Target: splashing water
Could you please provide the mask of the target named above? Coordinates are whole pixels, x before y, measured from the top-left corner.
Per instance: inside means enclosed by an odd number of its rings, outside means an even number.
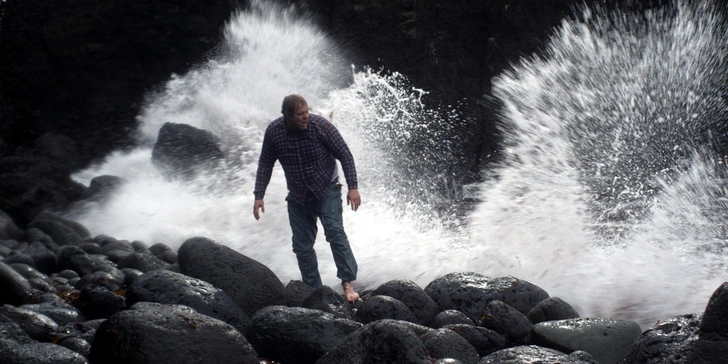
[[[335,46],[310,22],[295,16],[290,10],[254,2],[252,10],[235,14],[226,29],[226,40],[219,57],[184,76],[173,76],[164,91],[151,96],[140,117],[139,150],[111,155],[105,163],[73,176],[82,183],[104,173],[124,177],[128,182],[106,203],[87,205],[71,215],[98,234],[177,247],[189,237],[207,236],[267,265],[284,281],[301,278],[292,252],[285,202],[286,189],[281,167],[276,168],[266,195],[266,212],[258,222],[252,216],[254,178],[263,131],[270,120],[278,116],[280,100],[289,93],[302,93],[315,111],[330,119],[341,131],[356,159],[364,205],[355,213],[345,209],[344,223],[360,267],[359,282],[371,286],[393,279],[411,279],[423,286],[439,275],[456,271],[472,271],[491,276],[512,275],[534,283],[575,306],[583,316],[632,318],[644,326],[678,314],[701,311],[713,290],[726,279],[726,190],[723,169],[711,148],[722,142],[726,108],[719,91],[726,74],[722,55],[728,50],[724,22],[706,5],[682,5],[638,15],[584,9],[583,20],[564,21],[549,41],[545,57],[524,60],[494,81],[494,93],[503,103],[504,160],[480,187],[480,202],[466,222],[441,211],[458,196],[458,160],[452,152],[457,146],[458,112],[429,110],[419,99],[426,92],[412,87],[401,74],[383,75],[366,70],[351,73]],[[185,123],[208,130],[220,137],[227,157],[226,167],[186,182],[165,180],[150,163],[151,149],[159,129],[164,122]],[[323,284],[336,285],[335,270],[326,242],[320,235],[317,244]]]

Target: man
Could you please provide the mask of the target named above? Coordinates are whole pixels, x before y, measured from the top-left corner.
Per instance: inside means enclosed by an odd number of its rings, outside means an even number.
[[[322,116],[310,115],[306,100],[299,95],[294,94],[284,97],[281,111],[283,115],[269,124],[265,133],[256,178],[253,216],[259,221],[259,212],[265,212],[263,199],[276,160],[280,161],[284,171],[289,192],[287,198],[289,219],[293,234],[292,240],[293,250],[297,258],[303,282],[315,288],[322,287],[314,245],[317,232],[317,216],[321,221],[326,239],[330,243],[337,270],[337,277],[341,279],[345,298],[349,303],[360,299],[353,286],[358,267],[343,228],[341,190],[336,159],[340,161],[348,187],[347,202],[355,212],[361,204],[354,161],[347,145],[336,128]]]

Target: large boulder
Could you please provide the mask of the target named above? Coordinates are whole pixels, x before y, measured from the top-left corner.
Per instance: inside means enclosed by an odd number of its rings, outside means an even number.
[[[4,351],[0,351],[0,362],[7,364],[88,364],[86,358],[80,354],[69,349],[63,346],[49,343],[27,343]]]
[[[568,353],[579,350],[587,352],[601,364],[611,364],[622,363],[630,352],[631,347],[642,331],[638,324],[632,321],[602,318],[578,318],[574,319],[542,322],[533,326],[532,335],[532,343],[539,346],[546,347]]]
[[[558,297],[550,297],[540,302],[527,314],[527,318],[534,324],[545,321],[558,320],[577,318],[579,317],[578,312],[570,305]]]
[[[532,345],[527,346],[521,346],[500,350],[482,358],[477,364],[512,364],[535,363],[583,364],[602,364],[595,360],[587,353],[581,351],[577,351],[567,354],[553,349]]]
[[[193,308],[199,313],[213,317],[230,324],[244,334],[251,320],[243,311],[224,291],[204,281],[177,273],[164,270],[156,270],[144,274],[137,278],[127,290],[126,300],[128,305],[132,305],[138,302],[143,301],[183,305]]]
[[[688,340],[695,335],[700,325],[702,314],[685,314],[661,321],[649,329],[645,331],[636,339],[625,360],[626,363],[643,363],[647,364],[670,363],[682,363],[686,364],[684,352],[686,348]]]
[[[356,312],[356,316],[357,320],[365,324],[382,319],[391,319],[419,323],[412,311],[402,302],[392,297],[383,295],[378,295],[369,298],[364,301]]]
[[[32,343],[33,341],[21,327],[12,320],[0,313],[0,352],[22,344]]]
[[[361,327],[361,324],[355,321],[343,318],[338,318],[333,314],[317,310],[296,307],[272,306],[259,310],[251,319],[251,325],[246,336],[261,356],[288,364],[303,363],[313,363],[323,355],[345,341],[348,335]]]
[[[413,328],[417,325],[395,320],[380,320],[368,324],[348,336],[335,348],[328,352],[318,360],[315,364],[335,364],[346,363],[351,364],[384,363],[430,364],[432,361],[420,336],[433,331],[423,327],[419,330]]]
[[[0,304],[7,303],[17,305],[30,302],[32,295],[32,289],[30,284],[27,279],[17,272],[11,267],[4,263],[0,262]]]
[[[434,280],[425,287],[425,291],[439,306],[440,310],[455,309],[463,312],[476,322],[485,311],[489,302],[495,300],[501,301],[521,312],[525,315],[540,302],[549,297],[548,293],[539,287],[528,282],[511,276],[494,278],[487,277],[478,273],[468,272],[463,273],[458,272],[447,274]]]
[[[323,286],[316,289],[303,301],[301,307],[311,309],[315,309],[334,314],[336,317],[354,320],[355,318],[354,313],[345,298],[328,286]]]
[[[278,277],[268,268],[260,263],[212,240],[201,237],[187,239],[178,250],[178,260],[180,272],[186,275],[203,280],[226,292],[250,317],[259,309],[268,306],[286,304],[285,287]]]
[[[0,307],[0,315],[3,315],[18,325],[33,339],[39,341],[52,341],[59,326],[59,325],[46,315],[33,311],[8,305],[7,304]]]
[[[94,337],[89,359],[93,363],[123,364],[132,363],[182,363],[189,362],[218,364],[222,363],[249,364],[259,364],[258,355],[242,334],[232,326],[211,317],[200,314],[187,306],[142,302],[112,316],[100,325]]]
[[[392,280],[381,285],[371,292],[372,296],[382,295],[391,297],[403,303],[414,314],[417,319],[417,323],[427,326],[432,326],[434,318],[440,311],[437,304],[422,288],[412,281],[408,280]]]
[[[449,358],[456,359],[465,364],[477,364],[480,358],[477,351],[466,339],[449,329],[445,328],[435,330],[421,337],[429,355],[434,358]]]
[[[152,152],[152,162],[160,169],[169,176],[187,178],[194,177],[200,170],[209,170],[215,167],[219,161],[225,159],[221,149],[219,138],[207,130],[199,129],[186,124],[165,123],[159,131],[158,137]]]

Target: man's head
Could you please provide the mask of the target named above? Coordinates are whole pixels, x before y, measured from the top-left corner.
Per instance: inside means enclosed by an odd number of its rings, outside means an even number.
[[[309,109],[306,101],[301,95],[293,94],[285,97],[282,104],[282,112],[284,116],[287,127],[297,130],[304,130],[307,128],[309,119]]]

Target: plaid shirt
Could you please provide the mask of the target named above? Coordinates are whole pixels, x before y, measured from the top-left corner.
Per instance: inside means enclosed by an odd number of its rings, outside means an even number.
[[[347,145],[334,125],[321,116],[311,114],[307,128],[301,131],[289,129],[285,124],[284,117],[280,117],[269,124],[266,130],[258,166],[254,194],[256,199],[263,199],[276,160],[280,161],[284,171],[288,188],[294,201],[304,205],[308,191],[312,192],[317,199],[321,199],[332,181],[336,168],[336,157],[341,163],[346,180],[349,189],[357,189],[357,176],[353,157]]]

